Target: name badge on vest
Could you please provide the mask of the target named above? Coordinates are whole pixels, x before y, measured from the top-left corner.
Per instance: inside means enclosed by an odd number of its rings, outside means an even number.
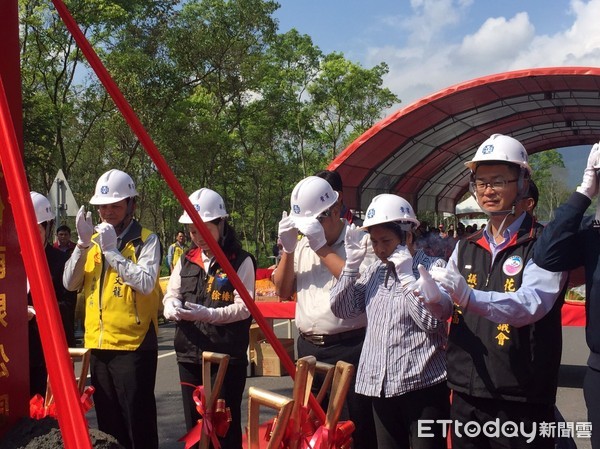
[[[507,259],[504,263],[502,268],[505,275],[510,276],[514,276],[521,272],[524,266],[523,259],[519,256],[514,255]]]

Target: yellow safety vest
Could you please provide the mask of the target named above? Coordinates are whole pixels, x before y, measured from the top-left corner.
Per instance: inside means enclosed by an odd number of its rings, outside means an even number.
[[[151,293],[146,295],[137,292],[123,282],[114,268],[109,265],[103,276],[103,259],[100,246],[94,242],[87,255],[83,285],[86,308],[85,325],[85,347],[97,349],[134,350],[138,348],[152,324],[155,328],[158,335],[158,310],[161,291],[158,276],[155,287]],[[120,252],[126,258],[136,262],[136,247],[143,243],[152,232],[140,226],[141,234],[128,241]]]

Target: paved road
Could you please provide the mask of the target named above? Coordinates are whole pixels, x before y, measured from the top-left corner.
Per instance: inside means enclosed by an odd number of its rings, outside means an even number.
[[[177,369],[172,345],[174,330],[174,325],[162,325],[159,331],[159,359],[156,392],[160,445],[161,449],[182,449],[184,445],[176,440],[185,434],[185,425],[182,413]],[[585,343],[583,327],[564,327],[563,331],[564,341],[562,363],[559,375],[559,387],[557,405],[567,422],[586,421],[586,410],[582,393],[582,386],[588,349]],[[248,377],[247,388],[251,386],[258,386],[285,395],[291,395],[292,384],[290,376],[282,377]],[[576,439],[578,449],[592,449],[588,439]],[[276,332],[279,336],[283,336],[287,330],[286,324],[280,322],[281,326],[276,326]],[[93,410],[88,413],[88,418],[92,427],[96,427],[95,416]],[[243,402],[243,411],[247,410],[247,403]]]
[[[583,327],[563,327],[563,347],[561,365],[559,372],[559,386],[557,394],[557,406],[567,422],[583,422],[587,421],[587,413],[583,396],[582,386],[585,372],[587,359],[589,351],[585,341],[585,332]],[[590,439],[576,439],[577,449],[591,449]]]

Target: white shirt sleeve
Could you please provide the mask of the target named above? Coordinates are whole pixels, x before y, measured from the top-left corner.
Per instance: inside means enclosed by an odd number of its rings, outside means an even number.
[[[234,289],[234,300],[232,304],[224,307],[212,308],[207,308],[211,315],[207,321],[212,324],[225,324],[243,320],[249,317],[250,313],[238,291]],[[181,264],[179,260],[171,275],[163,301],[163,305],[174,299],[184,302],[183,298],[180,291],[181,285]],[[246,288],[251,298],[254,299],[255,281],[255,271],[253,261],[249,256],[240,266],[237,272],[238,276]]]
[[[550,272],[539,267],[530,259],[524,269],[521,287],[514,292],[503,292],[472,290],[467,311],[483,316],[496,323],[506,323],[516,327],[520,327],[534,323],[547,314],[553,307],[567,279],[567,272]]]
[[[238,291],[234,289],[234,300],[233,304],[224,307],[210,308],[211,315],[208,322],[212,324],[225,324],[243,320],[249,317],[250,313]],[[240,266],[237,272],[238,276],[246,288],[252,300],[254,299],[255,279],[255,271],[253,261],[249,256]]]
[[[108,251],[104,253],[105,259],[117,272],[124,283],[128,285],[136,291],[145,295],[151,293],[155,286],[160,267],[160,246],[158,238],[156,234],[150,234],[144,242],[141,248],[139,256],[135,263],[131,260],[126,258],[118,251]]]
[[[84,268],[87,254],[91,246],[82,250],[79,246],[75,247],[70,257],[66,262],[63,273],[63,284],[65,288],[70,291],[76,291],[82,288],[84,276]]]
[[[162,301],[164,306],[165,305],[173,300],[177,300],[182,301],[182,297],[180,292],[181,286],[181,257],[175,266],[169,278],[165,294]]]

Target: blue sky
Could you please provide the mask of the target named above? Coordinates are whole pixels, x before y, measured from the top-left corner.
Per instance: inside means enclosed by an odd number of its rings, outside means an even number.
[[[368,68],[385,61],[391,70],[384,82],[402,101],[392,112],[417,100],[452,85],[485,75],[534,67],[561,66],[600,66],[600,0],[404,0],[279,0],[280,8],[275,14],[281,33],[293,28],[312,37],[314,43],[325,53],[340,52],[347,58]],[[569,173],[568,179],[571,188],[579,183],[590,147],[578,147],[562,151]]]

